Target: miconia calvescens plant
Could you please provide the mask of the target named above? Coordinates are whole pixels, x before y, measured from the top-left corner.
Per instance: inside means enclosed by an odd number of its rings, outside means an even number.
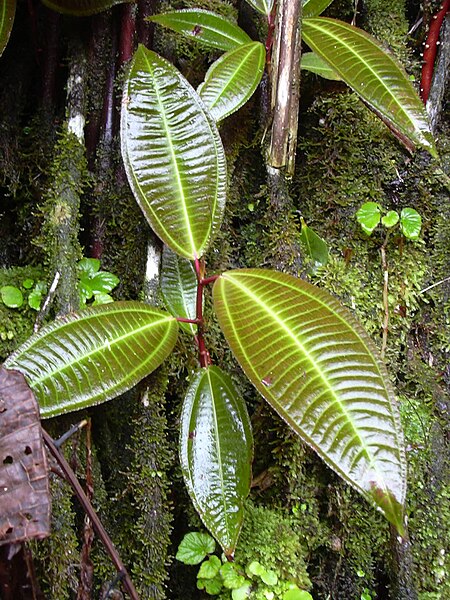
[[[242,523],[244,502],[251,485],[252,433],[245,404],[230,376],[211,363],[205,337],[203,313],[203,288],[213,283],[213,307],[228,344],[252,384],[286,422],[328,465],[372,503],[403,533],[406,465],[398,408],[385,368],[367,334],[347,309],[327,292],[287,274],[264,269],[238,269],[207,277],[204,255],[221,226],[226,200],[226,161],[217,123],[242,106],[257,88],[266,62],[266,48],[237,27],[210,11],[186,10],[154,16],[150,19],[224,52],[211,66],[197,92],[170,62],[140,45],[130,63],[123,91],[121,123],[121,150],[130,187],[148,223],[164,244],[161,286],[167,312],[135,301],[90,307],[49,324],[12,354],[4,366],[22,371],[39,400],[43,418],[103,402],[122,393],[159,366],[173,349],[180,326],[193,335],[199,354],[199,368],[192,375],[182,409],[179,453],[186,485],[199,515],[229,558],[233,556]],[[422,104],[402,68],[373,38],[346,23],[317,16],[330,2],[310,0],[304,3],[303,33],[305,41],[315,52],[311,65],[336,75],[351,86],[409,148],[419,145],[436,154]],[[325,262],[327,251],[319,237],[306,230],[303,241],[316,259]],[[254,0],[250,4],[273,21],[273,2]]]

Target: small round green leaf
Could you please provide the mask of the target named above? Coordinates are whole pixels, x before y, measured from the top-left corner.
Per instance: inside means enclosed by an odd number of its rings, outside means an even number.
[[[14,286],[9,285],[7,286],[3,286],[0,290],[1,299],[6,306],[10,308],[20,308],[23,304],[23,295],[20,289]]]
[[[200,567],[199,571],[197,575],[198,578],[211,579],[215,577],[218,574],[222,564],[220,560],[217,556],[213,555],[209,557],[209,559],[203,562]]]
[[[390,210],[387,214],[383,216],[381,220],[383,225],[388,228],[390,228],[394,226],[398,223],[399,219],[399,215],[396,211]]]
[[[234,589],[232,590],[231,594],[232,600],[244,600],[250,597],[251,587],[252,587],[250,582],[248,582],[243,584],[240,588]]]
[[[381,216],[380,207],[378,203],[372,202],[365,202],[359,209],[356,214],[357,219],[365,233],[370,235],[380,222]]]
[[[420,215],[415,209],[411,208],[405,208],[401,211],[400,220],[400,224],[402,232],[408,239],[413,240],[417,240],[420,235],[422,224],[422,220]]]
[[[201,578],[197,578],[197,588],[205,590],[207,594],[212,595],[216,595],[220,593],[223,587],[222,579],[220,575],[216,575],[213,579]]]
[[[95,295],[108,292],[114,289],[118,284],[120,280],[117,276],[109,272],[105,271],[98,271],[89,281],[89,285]]]
[[[304,590],[301,590],[297,587],[294,588],[289,590],[285,592],[283,596],[283,600],[314,600],[310,593]]]
[[[26,289],[30,289],[32,288],[34,284],[34,280],[30,278],[27,278],[22,282],[22,286]]]
[[[78,269],[80,273],[89,276],[87,277],[92,277],[99,271],[100,267],[100,260],[93,258],[82,258],[77,264]]]
[[[247,575],[251,576],[254,575],[260,577],[262,573],[266,571],[266,569],[257,561],[252,561],[247,567],[246,569]]]
[[[264,569],[261,573],[261,578],[264,583],[269,586],[275,586],[278,582],[278,577],[274,570],[266,570]]]
[[[195,565],[203,561],[206,556],[213,553],[216,547],[216,542],[209,534],[198,532],[191,532],[185,535],[178,548],[176,559],[185,564]]]
[[[228,589],[237,589],[242,587],[246,582],[245,577],[238,572],[237,566],[233,563],[227,562],[220,569],[220,573],[222,577],[224,587]]]

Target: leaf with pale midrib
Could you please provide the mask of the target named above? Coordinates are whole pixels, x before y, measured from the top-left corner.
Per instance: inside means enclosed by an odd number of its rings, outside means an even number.
[[[243,503],[249,492],[251,479],[252,441],[251,426],[244,401],[237,392],[230,377],[216,366],[210,366],[197,372],[188,390],[182,407],[180,441],[180,458],[184,479],[194,505],[205,525],[217,540],[229,558],[233,555],[241,527],[243,516]]]
[[[362,30],[341,21],[322,17],[304,19],[302,25],[302,37],[308,46],[330,65],[333,70],[351,87],[372,110],[386,122],[400,141],[424,148],[434,157],[437,153],[424,106],[403,68],[394,58],[382,48],[378,41]]]
[[[389,520],[402,532],[406,479],[406,469],[401,426],[396,402],[387,373],[369,337],[348,311],[326,292],[290,275],[268,270],[248,269],[226,272],[217,279],[213,288],[214,304],[220,325],[233,352],[252,383],[290,426],[308,444],[342,477],[378,506]]]
[[[121,124],[121,140],[123,160],[130,185],[136,199],[149,223],[158,236],[176,253],[191,260],[201,257],[220,226],[225,205],[226,193],[226,163],[224,149],[215,123],[194,89],[172,64],[140,45],[132,60],[124,91]]]
[[[126,391],[159,366],[172,350],[177,338],[178,326],[174,316],[140,302],[116,302],[85,309],[76,314],[72,313],[49,324],[19,347],[5,362],[5,367],[22,371],[39,401],[41,416],[45,418],[101,403]]]

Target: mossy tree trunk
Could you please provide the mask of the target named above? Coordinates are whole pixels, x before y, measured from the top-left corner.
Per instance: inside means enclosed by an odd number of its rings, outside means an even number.
[[[209,274],[238,266],[279,268],[307,278],[333,293],[356,314],[381,349],[384,319],[382,233],[367,237],[359,229],[354,216],[361,203],[372,199],[388,210],[412,206],[423,215],[423,233],[419,242],[407,242],[399,235],[391,234],[385,248],[389,277],[388,304],[390,320],[385,359],[400,400],[410,466],[408,504],[411,549],[399,547],[383,518],[325,467],[272,412],[243,377],[207,307],[207,338],[213,361],[229,370],[249,405],[255,436],[254,483],[236,559],[245,564],[255,559],[275,570],[281,579],[294,580],[318,599],[438,600],[450,597],[449,351],[450,287],[449,191],[450,161],[449,91],[445,87],[437,133],[440,163],[418,152],[411,157],[346,87],[304,74],[301,81],[296,169],[290,180],[267,162],[260,142],[267,124],[267,93],[263,87],[250,103],[220,127],[228,158],[230,186],[224,226],[207,258]],[[124,5],[82,21],[58,16],[41,6],[20,4],[10,43],[0,61],[1,100],[0,131],[0,284],[20,284],[27,277],[52,283],[57,271],[62,278],[48,318],[76,307],[76,260],[82,255],[99,257],[103,267],[117,274],[121,281],[116,298],[159,300],[146,278],[149,252],[156,260],[161,248],[141,216],[127,184],[119,154],[118,125],[121,79],[136,40],[143,41],[174,62],[196,86],[214,55],[164,30],[151,31],[142,17],[161,8],[196,6],[217,11],[236,21],[254,37],[265,37],[265,25],[244,1],[172,0]],[[178,417],[189,373],[197,364],[190,340],[182,336],[171,359],[136,390],[99,408],[44,423],[55,438],[77,420],[90,415],[93,426],[94,503],[129,569],[142,598],[179,600],[199,597],[193,572],[172,559],[183,533],[201,526],[184,490],[176,457]],[[40,582],[47,599],[60,600],[76,596],[80,561],[81,519],[78,505],[65,486],[54,485],[53,537],[32,545]],[[364,26],[393,50],[417,80],[420,75],[420,48],[407,34],[419,17],[417,3],[405,0],[366,0],[355,6],[352,0],[335,0],[327,14]],[[0,303],[0,350],[2,359],[31,334],[36,314],[28,307],[9,309]],[[314,273],[299,243],[300,216],[329,243],[330,259],[326,267]],[[94,586],[92,597],[121,585],[102,547],[93,544]],[[85,141],[75,138],[66,125],[77,104],[86,119]],[[84,478],[84,435],[66,450],[74,460],[80,479]],[[82,68],[79,100],[66,102],[66,85],[75,68]],[[438,7],[425,6],[430,15]]]

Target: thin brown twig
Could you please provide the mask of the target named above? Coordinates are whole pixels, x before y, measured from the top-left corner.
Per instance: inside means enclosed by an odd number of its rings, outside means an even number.
[[[386,250],[388,239],[389,231],[386,236],[385,240],[380,250],[381,254],[381,259],[383,274],[383,297],[384,315],[382,327],[382,339],[381,356],[384,360],[387,344],[387,340],[389,325],[389,308],[388,289],[389,277],[387,260],[386,255]]]
[[[74,491],[81,505],[91,520],[93,527],[103,544],[119,574],[122,576],[123,584],[129,595],[132,600],[139,600],[139,597],[127,570],[122,561],[112,541],[86,495],[77,478],[61,452],[55,445],[53,440],[49,434],[42,428],[42,433],[45,443],[53,457],[55,458],[64,474],[64,477]]]

